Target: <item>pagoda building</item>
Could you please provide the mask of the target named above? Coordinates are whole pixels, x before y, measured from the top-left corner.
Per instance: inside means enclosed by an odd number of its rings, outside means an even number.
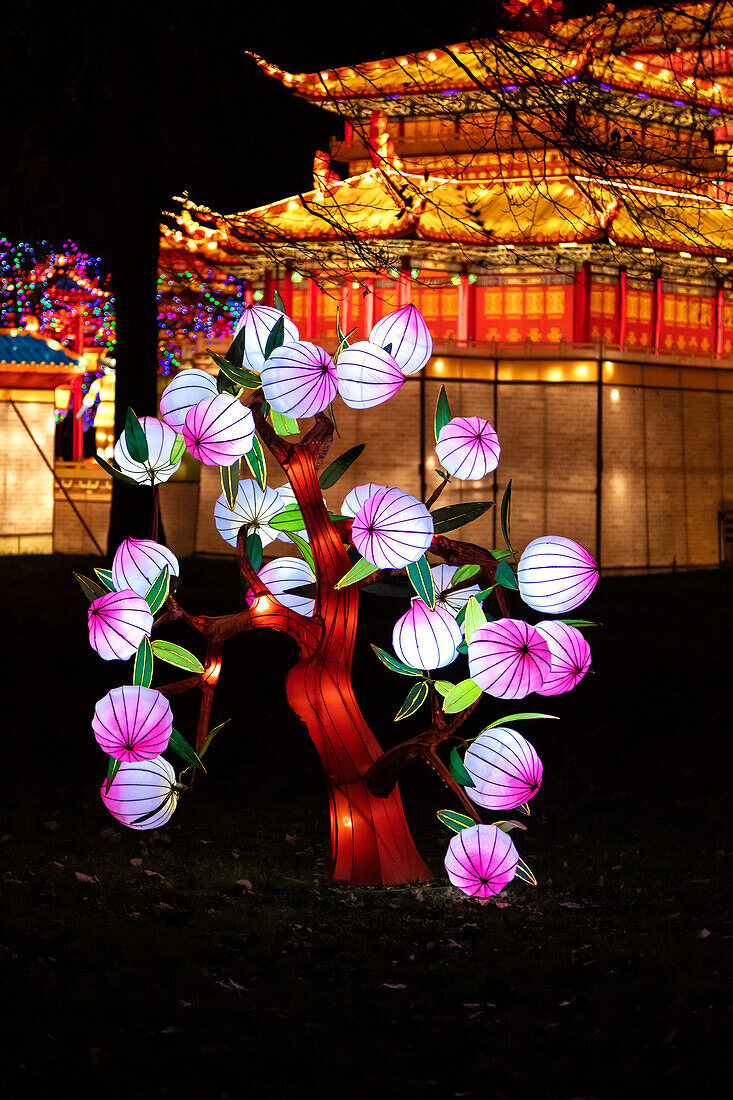
[[[433,488],[432,415],[440,385],[446,383],[455,416],[479,413],[493,422],[503,446],[499,470],[486,483],[452,483],[446,501],[496,496],[510,475],[515,479],[513,530],[518,546],[540,527],[581,541],[612,571],[714,565],[733,552],[724,539],[727,510],[733,498],[733,304],[727,274],[733,259],[733,3],[717,4],[701,41],[698,27],[711,5],[695,4],[551,24],[545,31],[506,31],[490,39],[313,73],[291,74],[258,57],[263,70],[305,99],[343,117],[343,136],[314,157],[314,189],[243,213],[223,216],[186,198],[162,228],[161,262],[164,273],[193,269],[220,282],[227,274],[247,281],[246,299],[271,303],[276,288],[303,338],[334,349],[337,314],[342,329],[365,339],[377,318],[410,301],[424,314],[435,344],[433,359],[377,416],[343,409],[339,425],[344,444],[371,442],[354,470],[355,480],[399,484],[424,498]],[[200,550],[222,550],[205,518],[218,491],[213,477],[198,489]],[[188,365],[206,366],[205,348],[183,349]],[[496,519],[485,516],[480,536],[491,540]]]

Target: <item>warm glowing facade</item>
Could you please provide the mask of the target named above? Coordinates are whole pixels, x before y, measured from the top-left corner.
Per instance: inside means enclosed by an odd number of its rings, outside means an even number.
[[[426,372],[405,386],[378,428],[395,442],[383,463],[375,446],[356,479],[395,479],[421,496],[431,484],[429,423],[440,382],[459,381],[464,411],[488,417],[506,440],[499,472],[479,489],[480,496],[502,484],[502,466],[511,471],[527,514],[514,516],[517,534],[534,529],[539,514],[546,529],[560,528],[592,548],[608,570],[715,564],[720,559],[719,516],[733,496],[733,459],[726,447],[733,407],[733,302],[726,276],[733,254],[730,159],[733,139],[733,4],[719,5],[701,50],[690,48],[692,29],[707,5],[690,5],[662,16],[654,8],[589,24],[555,24],[550,38],[527,32],[506,34],[493,43],[473,43],[318,73],[289,74],[258,58],[263,70],[302,97],[344,117],[344,135],[315,159],[313,191],[226,218],[186,200],[162,233],[163,269],[229,272],[249,281],[247,294],[268,303],[277,287],[303,338],[333,347],[337,308],[342,328],[364,338],[377,318],[410,300],[422,311],[437,343]],[[585,132],[586,142],[561,137],[547,104],[572,112],[572,135]],[[341,428],[346,443],[376,431],[356,412]],[[203,530],[194,549],[213,549],[215,535]],[[199,492],[204,510],[217,487],[202,483]],[[205,366],[204,346],[187,351],[188,360]],[[703,56],[706,77],[694,76],[696,62]]]

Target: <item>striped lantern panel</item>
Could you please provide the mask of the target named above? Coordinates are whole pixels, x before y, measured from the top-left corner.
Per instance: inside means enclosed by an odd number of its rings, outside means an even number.
[[[477,596],[480,591],[479,585],[471,584],[454,591],[450,591],[453,582],[453,578],[459,567],[441,564],[431,568],[436,596],[436,607],[441,607],[455,617],[464,608],[471,596]]]
[[[539,689],[550,667],[550,652],[546,641],[536,628],[521,620],[503,618],[482,626],[474,631],[468,646],[469,671],[471,677],[485,693],[501,699],[519,699]]]
[[[175,788],[176,778],[173,767],[161,755],[150,760],[133,762],[123,762],[107,793],[105,781],[100,790],[102,799],[107,809],[122,825],[138,830],[150,830],[160,828],[170,819],[177,806],[179,793]],[[149,813],[153,815],[139,825],[132,822]]]
[[[587,599],[595,587],[599,574],[598,564],[589,552],[572,540],[559,536],[544,536],[530,542],[520,557],[517,573],[519,589],[522,598],[527,605],[544,614],[561,614],[576,608]]]
[[[476,786],[464,788],[466,792],[477,805],[493,810],[502,811],[520,806],[535,795],[541,783],[543,770],[541,762],[533,746],[523,737],[508,727],[493,727],[482,732],[465,753],[464,766]]]
[[[284,606],[304,616],[312,616],[315,608],[315,597],[295,590],[315,585],[316,581],[315,575],[309,564],[300,558],[283,556],[267,562],[259,571],[258,575],[271,594]],[[249,607],[253,605],[255,597],[251,591],[246,598]]]
[[[496,433],[488,421],[477,416],[454,418],[441,428],[435,450],[442,465],[451,475],[463,480],[480,480],[497,467],[501,450]]]
[[[139,462],[131,457],[127,446],[124,431],[114,446],[114,459],[120,471],[140,484],[150,485],[165,482],[179,469],[181,458],[171,464],[170,457],[176,441],[177,433],[173,428],[153,417],[140,417],[139,421],[148,445],[148,459],[143,463]]]
[[[105,753],[121,761],[139,761],[148,760],[160,755],[167,747],[171,736],[173,718],[169,702],[160,692],[148,687],[126,685],[114,688],[96,703],[92,726],[97,741]]]
[[[515,876],[519,858],[516,848],[510,836],[493,825],[480,824],[463,829],[451,838],[445,858],[445,865],[449,880],[464,893],[472,897],[485,898],[498,894]]]
[[[371,496],[380,490],[387,487],[376,483],[369,482],[362,485],[357,486],[348,493],[343,502],[340,511],[341,515],[353,518]]]
[[[313,416],[327,408],[334,399],[337,391],[337,378],[336,367],[330,355],[323,349],[309,342],[298,341],[286,344],[274,350],[262,367],[261,379],[265,398],[275,410],[286,416],[296,418]]]
[[[299,331],[290,319],[274,307],[254,304],[245,306],[234,330],[234,340],[244,328],[244,342],[242,363],[236,363],[257,372],[261,371],[265,361],[264,355],[270,333],[279,319],[284,317],[284,343],[299,341]]]
[[[206,466],[229,466],[251,450],[255,431],[254,419],[250,410],[242,405],[234,395],[222,393],[210,398],[206,398],[190,409],[186,416],[183,428],[183,435],[189,452]]]
[[[89,637],[91,647],[105,660],[127,660],[136,653],[144,637],[149,637],[153,624],[153,615],[144,598],[134,591],[126,589],[102,595],[90,604],[88,611]]]
[[[413,304],[408,304],[380,319],[371,330],[369,341],[384,348],[391,345],[390,352],[405,376],[415,374],[424,367],[432,354],[433,347],[432,340],[428,327],[422,315]]]
[[[151,585],[160,573],[164,566],[168,567],[170,576],[179,576],[179,564],[175,555],[166,547],[152,540],[127,538],[120,545],[115,554],[112,567],[112,579],[116,590],[130,589],[142,596],[147,594]]]
[[[352,542],[361,555],[368,561],[380,568],[400,568],[418,560],[427,550],[431,544],[434,532],[433,518],[425,505],[414,497],[398,489],[384,488],[370,497],[356,515],[352,523]]]
[[[347,406],[357,409],[365,409],[379,405],[396,394],[405,382],[405,377],[395,359],[380,346],[369,341],[359,341],[339,353],[337,368],[339,393]]]
[[[245,524],[249,525],[249,534],[257,534],[261,540],[263,547],[274,541],[281,533],[267,526],[267,521],[284,510],[285,504],[276,490],[268,486],[263,491],[254,479],[246,479],[239,482],[234,509],[229,508],[224,493],[217,500],[214,507],[214,518],[216,527],[223,540],[236,548],[239,529]]]
[[[551,666],[538,693],[546,696],[559,694],[572,690],[585,675],[591,663],[591,652],[588,643],[580,631],[574,627],[556,620],[546,620],[536,624],[537,630],[541,633],[548,645],[551,657]]]
[[[414,597],[410,608],[397,622],[393,630],[392,640],[394,651],[400,660],[415,668],[429,670],[447,666],[456,659],[462,639],[462,632],[455,619],[449,612],[437,606],[432,610],[421,599]]]
[[[217,379],[202,369],[193,368],[180,371],[164,390],[160,400],[160,416],[176,433],[182,433],[185,418],[189,410],[205,398],[217,396]]]

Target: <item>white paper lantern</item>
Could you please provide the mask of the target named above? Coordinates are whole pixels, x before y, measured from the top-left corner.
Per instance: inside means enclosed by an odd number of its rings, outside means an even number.
[[[246,523],[250,526],[249,534],[257,534],[264,547],[276,539],[280,533],[273,528],[268,527],[268,520],[283,511],[286,506],[276,490],[267,486],[263,491],[257,482],[251,479],[246,479],[239,482],[234,509],[230,509],[223,493],[217,500],[214,507],[214,518],[217,529],[222,538],[232,546],[236,548],[239,529]]]
[[[112,689],[96,703],[92,726],[97,741],[104,752],[120,761],[138,761],[151,759],[160,755],[168,746],[172,730],[173,719],[170,704],[162,693],[152,688],[136,685],[124,685]]]
[[[152,540],[127,538],[121,543],[115,554],[112,567],[112,579],[116,590],[130,589],[144,597],[164,566],[168,567],[170,576],[179,576],[179,564],[175,555],[166,547]]]
[[[88,621],[90,645],[105,660],[127,660],[136,653],[144,637],[149,637],[153,626],[153,614],[144,598],[132,590],[125,589],[100,596],[90,604],[88,611]]]
[[[176,778],[173,767],[161,755],[151,760],[135,762],[123,762],[107,793],[105,780],[99,792],[107,809],[121,823],[136,830],[148,830],[160,828],[170,819],[177,806],[179,793],[175,788]],[[157,809],[159,810],[144,822],[133,824],[135,820]]]
[[[244,327],[244,343],[243,356],[242,365],[256,372],[261,372],[265,361],[264,354],[270,333],[279,319],[284,316],[284,343],[299,341],[299,331],[290,319],[273,307],[255,304],[246,306],[238,321],[234,331],[234,340]]]
[[[380,568],[400,568],[418,560],[431,545],[434,533],[434,520],[425,505],[414,497],[395,488],[385,488],[372,495],[359,511],[352,521],[352,543],[365,559]]]
[[[191,368],[179,372],[164,390],[160,400],[160,413],[163,420],[177,433],[181,433],[187,412],[201,400],[218,395],[216,378],[200,368]]]
[[[187,412],[182,431],[187,448],[194,458],[206,465],[217,466],[229,466],[251,450],[255,431],[254,419],[250,410],[231,394],[222,393],[201,401]]]
[[[348,493],[343,502],[340,511],[341,515],[353,518],[364,505],[368,499],[380,490],[387,487],[380,484],[370,482],[357,486]]]
[[[451,839],[444,861],[449,880],[465,894],[484,899],[497,894],[515,877],[519,858],[516,848],[510,836],[493,825],[478,824],[461,830]]]
[[[462,639],[461,630],[451,613],[439,607],[432,609],[415,596],[412,600],[410,609],[398,620],[393,629],[392,641],[394,650],[399,659],[411,667],[429,670],[447,666],[456,659]]]
[[[500,454],[500,447],[496,433],[488,421],[477,416],[454,418],[441,428],[435,449],[440,462],[451,475],[463,480],[480,480],[497,467]]]
[[[315,597],[293,590],[316,584],[316,578],[309,564],[300,558],[284,556],[269,561],[259,570],[258,575],[273,596],[284,606],[305,616],[312,616],[315,608]],[[253,605],[255,597],[250,591],[246,598],[249,607]]]
[[[517,573],[519,589],[522,598],[527,605],[544,614],[561,614],[576,608],[588,598],[597,583],[599,572],[598,564],[584,548],[572,540],[559,536],[544,536],[530,542],[520,557]]]
[[[547,696],[563,693],[573,689],[586,673],[591,663],[591,652],[587,641],[578,629],[556,620],[546,620],[536,624],[537,629],[545,639],[549,648],[551,657],[551,666],[549,672],[544,676],[542,687],[538,689],[539,694]]]
[[[464,766],[476,786],[464,788],[469,797],[478,805],[493,810],[500,811],[517,808],[535,795],[541,784],[543,770],[541,762],[532,744],[515,731],[507,727],[493,727],[482,732],[465,753]]]
[[[365,409],[379,405],[396,394],[405,382],[405,377],[395,359],[381,347],[368,341],[359,341],[339,353],[337,368],[338,382],[338,391],[347,406],[357,409]]]
[[[411,375],[418,372],[427,362],[432,354],[433,346],[432,339],[427,325],[421,313],[411,303],[392,312],[377,322],[371,330],[369,341],[384,347],[391,345],[390,353],[405,375]]]
[[[484,692],[496,698],[509,699],[520,699],[541,687],[545,676],[550,668],[550,652],[545,640],[537,629],[522,620],[503,618],[482,626],[475,630],[468,645],[468,655],[470,676]]]
[[[177,436],[176,431],[164,423],[153,417],[140,417],[139,421],[148,445],[148,457],[145,462],[141,463],[131,457],[127,445],[124,431],[114,446],[114,459],[120,471],[140,484],[148,485],[165,482],[180,467],[181,461],[180,457],[175,463],[171,463],[170,458]]]
[[[330,355],[323,349],[309,342],[298,341],[286,344],[274,350],[262,367],[261,378],[265,398],[274,409],[283,415],[294,418],[313,416],[327,408],[336,396],[337,388],[337,378],[336,367]]]
[[[436,607],[441,607],[455,617],[466,605],[471,597],[479,594],[480,590],[479,585],[471,584],[454,591],[450,591],[453,582],[453,578],[459,567],[451,566],[442,563],[431,568],[436,596]]]

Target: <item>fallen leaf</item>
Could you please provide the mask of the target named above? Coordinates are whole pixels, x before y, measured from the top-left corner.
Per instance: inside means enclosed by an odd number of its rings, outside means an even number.
[[[165,879],[163,875],[153,870],[146,869],[144,873],[148,876],[153,877],[157,877],[161,879]]]
[[[704,938],[702,939],[709,937],[711,933],[710,932],[707,928],[703,928],[698,934],[698,938]]]
[[[237,879],[237,885],[244,887],[247,892],[253,892],[253,887],[251,881],[247,879]]]
[[[385,988],[396,990],[407,989],[406,985],[402,983],[382,983]]]
[[[55,821],[48,821],[44,823],[47,829],[53,832],[62,829],[59,823]]]
[[[133,858],[130,860],[130,864],[137,867],[141,865],[143,861],[141,858]]]
[[[95,877],[77,871],[75,874],[76,879],[81,882],[88,883],[98,883],[99,880]]]

